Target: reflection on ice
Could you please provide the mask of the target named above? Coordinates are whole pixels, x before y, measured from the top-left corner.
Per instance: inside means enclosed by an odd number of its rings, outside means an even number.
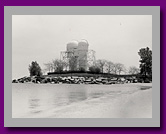
[[[134,94],[136,92],[142,92],[145,90],[141,90],[147,88],[147,86],[141,86],[138,84],[134,85],[130,84],[122,85],[68,85],[62,84],[64,85],[40,84],[41,85],[33,84],[13,84],[12,87],[12,117],[15,118],[49,118],[56,117],[67,118],[67,117],[72,115],[73,113],[77,111],[78,112],[73,115],[75,117],[87,117],[87,112],[85,115],[81,116],[82,112],[81,111],[87,110],[91,110],[90,114],[95,112],[96,113],[91,115],[94,117],[103,117],[103,114],[99,114],[100,108],[96,110],[95,111],[95,106],[99,107],[103,106],[108,103],[114,103],[115,99],[116,98],[120,100],[126,95],[127,96]],[[120,111],[122,111],[121,106],[121,102],[119,103],[118,103],[114,106],[109,108],[114,109],[118,107],[120,108]],[[119,117],[123,115],[127,115],[123,112],[124,113],[119,113],[119,110],[117,112]],[[108,114],[112,118],[113,114],[112,115]],[[130,102],[126,103],[130,105]],[[122,102],[125,102],[125,100],[123,101],[122,99]],[[128,111],[128,107],[127,110],[123,110]],[[105,114],[104,117],[106,116]]]

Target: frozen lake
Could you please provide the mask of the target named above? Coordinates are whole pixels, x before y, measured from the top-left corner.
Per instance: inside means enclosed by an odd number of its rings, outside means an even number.
[[[107,85],[87,85],[83,84],[79,85],[63,84],[35,84],[31,83],[23,84],[19,83],[14,84],[13,82],[12,87],[12,117],[15,118],[137,118],[135,117],[142,118],[151,118],[152,114],[152,83],[144,84],[140,83],[132,84]],[[147,90],[139,90],[141,89],[148,88]],[[133,112],[134,108],[136,110]]]

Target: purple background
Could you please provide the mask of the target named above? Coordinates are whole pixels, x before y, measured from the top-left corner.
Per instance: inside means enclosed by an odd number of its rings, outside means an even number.
[[[54,133],[67,134],[75,134],[80,133],[93,134],[91,133],[100,134],[98,133],[106,134],[110,133],[121,134],[141,134],[166,134],[166,113],[166,105],[163,103],[166,102],[166,92],[165,90],[166,84],[164,84],[164,80],[166,75],[166,70],[163,69],[166,68],[166,63],[164,63],[166,55],[166,26],[165,28],[166,22],[166,0],[99,0],[101,1],[95,0],[62,0],[29,0],[0,0],[0,59],[1,63],[0,70],[1,77],[0,78],[0,111],[0,134],[21,134],[25,133],[28,134],[50,134]],[[161,53],[160,51],[161,59],[161,92],[161,127],[159,128],[4,128],[4,6],[160,6],[160,28],[161,26],[160,33],[160,44],[152,44],[155,45],[161,45]],[[153,89],[156,90],[158,89]]]

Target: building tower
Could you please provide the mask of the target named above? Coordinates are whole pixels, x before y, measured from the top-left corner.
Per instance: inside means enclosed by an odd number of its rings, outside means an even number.
[[[88,49],[89,45],[88,41],[87,41],[83,39],[82,40],[78,42],[79,41],[72,41],[68,43],[67,44],[66,51],[62,51],[61,53],[61,57],[59,58],[67,65],[65,65],[66,70],[74,71],[78,70],[83,69],[87,71],[88,69],[88,67],[96,65],[95,64],[95,51],[91,50]]]
[[[78,56],[77,52],[78,42],[76,41],[72,41],[68,43],[67,44],[67,56],[68,60],[69,64],[68,62],[69,66],[69,70],[73,70],[71,71],[76,70],[77,70],[78,66],[77,68],[78,64],[77,66],[78,62]]]
[[[78,54],[78,61],[79,69],[82,69],[87,70],[87,56],[89,44],[88,43],[86,40],[81,40],[78,44],[77,52]]]

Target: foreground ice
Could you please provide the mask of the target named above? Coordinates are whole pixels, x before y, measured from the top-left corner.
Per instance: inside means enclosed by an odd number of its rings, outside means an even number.
[[[89,96],[85,99],[66,104],[66,105],[59,106],[55,106],[48,109],[45,109],[40,111],[36,111],[36,113],[28,112],[27,113],[26,109],[24,114],[15,114],[13,110],[13,117],[14,118],[152,118],[152,84],[138,83],[140,84],[135,84],[113,85],[97,85],[87,86],[89,91],[85,91]],[[99,93],[95,90],[101,90],[102,94],[97,95]],[[16,104],[19,105],[17,104],[19,103],[15,103],[13,108],[16,112]],[[75,85],[71,85],[71,87],[70,88],[74,88]],[[95,94],[96,92],[96,95],[91,95],[92,93]],[[77,92],[73,89],[72,89],[72,93],[73,91]],[[77,94],[74,96],[72,97],[77,97]],[[98,88],[103,88],[101,89],[96,89]],[[33,111],[36,108],[34,107]],[[49,93],[49,88],[48,91]]]

